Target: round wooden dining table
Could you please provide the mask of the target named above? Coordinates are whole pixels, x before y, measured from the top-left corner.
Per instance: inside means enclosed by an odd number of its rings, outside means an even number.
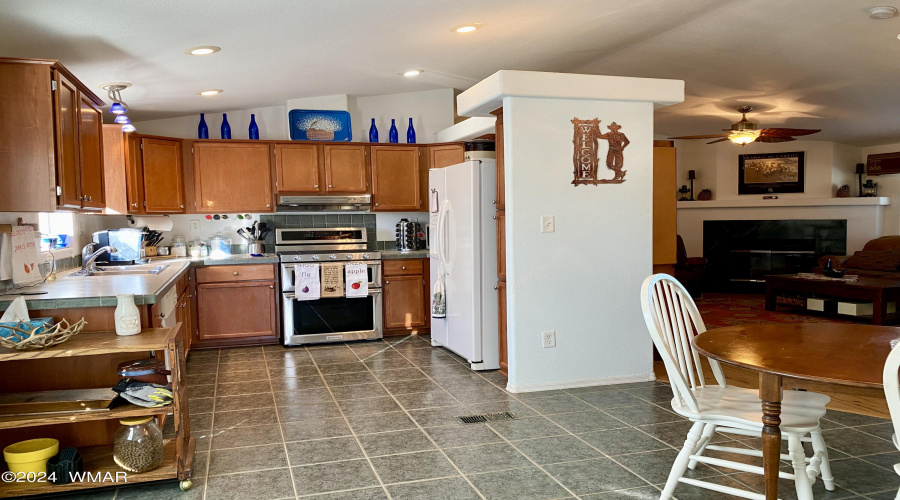
[[[737,326],[712,329],[697,335],[692,341],[700,353],[718,361],[758,372],[763,427],[762,440],[765,482],[765,499],[776,500],[781,440],[780,423],[783,378],[806,380],[829,384],[877,389],[883,389],[883,366],[891,350],[890,340],[900,338],[900,328],[869,325],[826,323],[800,323],[796,324],[770,324]]]

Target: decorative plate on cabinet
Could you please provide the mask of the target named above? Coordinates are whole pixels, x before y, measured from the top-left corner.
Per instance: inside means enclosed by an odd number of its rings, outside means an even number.
[[[296,109],[289,112],[290,134],[291,140],[334,141],[352,141],[352,129],[349,111],[305,110]]]

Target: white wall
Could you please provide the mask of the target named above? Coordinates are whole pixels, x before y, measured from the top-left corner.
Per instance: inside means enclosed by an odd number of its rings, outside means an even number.
[[[454,124],[455,106],[454,90],[448,88],[428,91],[376,96],[363,96],[351,98],[349,110],[353,124],[353,141],[368,142],[368,131],[371,124],[371,119],[375,118],[380,142],[388,142],[388,135],[391,124],[391,119],[395,119],[400,143],[405,143],[409,117],[413,118],[413,125],[416,132],[417,143],[433,142],[433,134]]]
[[[506,182],[509,390],[522,391],[650,379],[652,375],[651,341],[642,317],[638,295],[643,280],[652,272],[652,103],[636,103],[508,97],[503,102],[504,118]],[[625,150],[626,182],[619,184],[573,186],[573,117],[588,119],[599,117],[603,127],[615,120],[632,143]],[[557,348],[542,348],[541,333],[546,330],[557,331]],[[556,216],[556,233],[540,233],[542,215]],[[605,165],[605,141],[601,141],[600,164]],[[603,165],[600,172],[611,178]]]
[[[711,189],[715,200],[755,198],[762,199],[762,195],[738,195],[738,157],[742,154],[754,154],[802,151],[806,152],[805,181],[804,193],[792,193],[778,194],[779,198],[832,198],[842,184],[853,184],[853,174],[860,152],[858,147],[826,141],[797,141],[785,143],[753,143],[743,147],[727,142],[710,145],[703,141],[677,140],[677,177],[678,187],[687,183],[688,170],[696,170],[695,195],[703,188]]]
[[[872,180],[878,184],[878,196],[891,196],[892,202],[891,206],[886,207],[884,219],[884,235],[896,235],[900,234],[900,175],[882,175],[880,176],[873,176]],[[868,154],[878,154],[895,152],[900,151],[900,143],[868,147],[862,148],[858,161],[862,163],[866,163]],[[851,190],[855,195],[855,183],[851,183]]]
[[[255,118],[260,131],[260,139],[267,140],[288,140],[287,113],[285,106],[272,106],[268,107],[243,110],[226,111],[233,139],[249,139],[248,132],[251,114],[255,114]],[[157,135],[190,139],[197,138],[197,132],[200,116],[198,114],[181,117],[146,121],[133,123],[140,134]],[[209,139],[221,139],[220,130],[222,122],[222,113],[206,113],[205,118],[209,131]]]

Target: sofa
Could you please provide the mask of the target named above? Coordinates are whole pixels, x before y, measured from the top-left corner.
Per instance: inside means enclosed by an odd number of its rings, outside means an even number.
[[[813,272],[820,273],[829,259],[832,261],[832,266],[837,270],[846,270],[846,274],[900,280],[900,236],[885,236],[868,241],[861,251],[857,251],[851,256],[842,256],[826,255],[819,258]]]

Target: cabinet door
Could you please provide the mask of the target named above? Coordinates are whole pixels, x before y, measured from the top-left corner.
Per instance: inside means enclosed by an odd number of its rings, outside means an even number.
[[[417,211],[422,208],[421,189],[420,183],[421,179],[419,163],[419,148],[382,146],[371,146],[372,168],[372,211]]]
[[[443,168],[447,166],[458,164],[463,162],[465,157],[464,146],[460,144],[436,146],[429,147],[429,168]]]
[[[497,278],[506,281],[506,241],[505,210],[497,210],[495,215],[497,236]]]
[[[193,142],[194,164],[194,179],[198,213],[254,212],[273,212],[273,200],[271,176],[269,145],[265,143],[215,143]]]
[[[676,147],[653,147],[653,265],[675,264],[677,260],[676,205],[677,181],[676,176]]]
[[[336,145],[324,145],[324,152],[326,191],[332,193],[368,193],[368,178],[366,166],[366,146]]]
[[[184,339],[185,350],[189,350],[194,334],[191,306],[191,290],[187,290],[181,294],[176,307],[176,322],[182,322],[182,332]]]
[[[227,339],[245,337],[278,337],[275,282],[271,281],[253,282],[203,284],[197,285],[198,337],[202,340]]]
[[[275,144],[275,160],[277,187],[278,192],[318,193],[321,189],[319,162],[319,146],[312,144]]]
[[[495,163],[496,171],[496,184],[495,205],[498,210],[505,209],[505,169],[504,148],[503,117],[502,108],[493,112],[497,117],[495,125],[495,147],[496,159]]]
[[[507,314],[506,291],[506,281],[501,281],[497,283],[498,299],[498,318],[500,371],[506,375],[508,368],[508,354],[507,331]]]
[[[56,142],[58,202],[59,207],[76,208],[82,208],[82,199],[79,160],[78,131],[79,109],[80,105],[77,88],[66,79],[57,75],[56,105]]]
[[[425,299],[424,284],[422,275],[396,276],[386,277],[383,285],[384,303],[384,329],[421,327],[426,325],[426,311],[423,306]]]
[[[184,196],[181,141],[145,138],[141,139],[142,175],[144,198],[144,210],[148,213],[184,213]]]
[[[102,138],[103,134],[102,111],[95,106],[88,98],[79,93],[79,130],[80,172],[82,203],[83,208],[93,210],[103,209],[105,205]]]

